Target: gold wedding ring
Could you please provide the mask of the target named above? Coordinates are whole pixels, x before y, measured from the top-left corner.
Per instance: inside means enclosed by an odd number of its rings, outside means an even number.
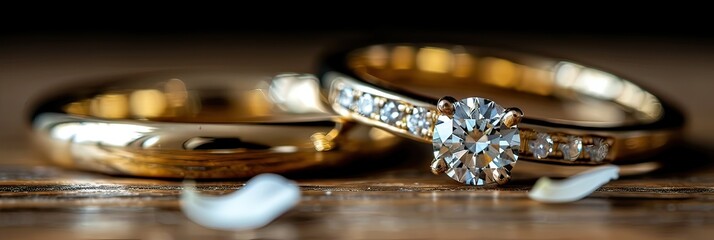
[[[272,97],[269,86],[265,81],[239,79],[240,74],[222,71],[172,71],[121,76],[105,79],[96,79],[101,85],[72,88],[45,99],[38,104],[31,116],[35,139],[54,162],[66,167],[119,175],[176,178],[218,178],[249,177],[262,173],[290,173],[334,166],[358,159],[365,161],[388,151],[398,144],[401,139],[380,129],[346,123],[335,116],[322,111],[317,93],[297,95],[298,99],[280,99],[279,103],[300,101],[300,105],[277,104],[274,97],[286,97],[286,95]],[[300,75],[280,75],[277,82],[299,85]],[[314,80],[301,82],[316,84]]]
[[[623,78],[607,72],[570,61],[547,58],[494,49],[435,44],[386,44],[370,46],[335,54],[327,58],[320,76],[321,84],[330,106],[338,114],[361,123],[382,128],[401,136],[433,144],[434,158],[431,168],[434,173],[445,173],[456,181],[471,185],[504,184],[511,178],[511,171],[519,159],[540,163],[568,165],[633,164],[645,161],[677,140],[684,123],[683,115],[649,91]]]

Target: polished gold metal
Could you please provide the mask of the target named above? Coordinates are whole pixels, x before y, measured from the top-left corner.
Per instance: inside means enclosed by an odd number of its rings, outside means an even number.
[[[321,85],[333,110],[339,114],[362,123],[386,129],[398,135],[423,142],[431,142],[437,113],[450,113],[450,105],[457,98],[476,96],[496,100],[502,105],[520,107],[507,109],[503,119],[508,126],[519,125],[521,139],[519,160],[574,165],[594,165],[608,163],[626,164],[640,162],[644,158],[655,155],[679,139],[684,121],[680,112],[663,102],[653,94],[632,82],[604,71],[567,61],[533,56],[499,50],[435,44],[387,44],[371,46],[336,55],[328,60],[321,76]],[[352,89],[358,93],[368,93],[380,102],[395,101],[406,108],[405,114],[410,114],[417,108],[425,112],[425,128],[415,132],[404,125],[388,124],[372,116],[366,117],[354,110],[359,106],[344,106],[337,102],[344,89]],[[590,146],[599,144],[609,149],[604,159],[595,158],[584,150],[575,160],[565,159],[559,145],[567,142],[569,137],[582,137],[582,144]],[[554,142],[553,153],[542,159],[534,158],[528,142],[535,140],[537,133],[548,133]],[[431,169],[440,173],[440,164],[435,162]],[[520,109],[526,109],[529,115],[525,117]],[[417,53],[408,56],[404,52]],[[446,95],[457,97],[439,98]]]
[[[454,113],[454,108],[453,104],[458,101],[454,98],[449,96],[444,96],[446,97],[442,97],[439,101],[438,100],[437,109],[441,115],[442,114],[452,117]]]
[[[434,159],[430,165],[432,173],[436,175],[439,175],[445,172],[447,168],[446,163],[443,159]]]
[[[507,110],[506,108],[503,119],[505,127],[511,127],[516,125],[520,123],[524,115],[522,111],[520,109],[516,108],[508,108]]]
[[[249,177],[262,173],[291,173],[335,166],[354,160],[374,159],[397,145],[401,139],[378,129],[366,126],[349,124],[323,111],[316,94],[300,94],[298,98],[274,100],[266,82],[240,79],[237,73],[214,71],[174,71],[169,73],[152,73],[132,75],[100,80],[110,82],[96,87],[88,86],[69,89],[46,99],[38,105],[32,116],[35,139],[53,162],[65,167],[119,175],[174,178],[220,178]],[[275,91],[279,91],[281,86],[273,86]],[[283,78],[276,82],[287,83]],[[316,80],[312,79],[312,84],[316,87]],[[281,77],[296,77],[290,74]],[[292,82],[300,86],[306,85]]]

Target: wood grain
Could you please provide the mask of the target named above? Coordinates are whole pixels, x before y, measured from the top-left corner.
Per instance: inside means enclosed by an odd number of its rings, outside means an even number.
[[[193,239],[197,238],[276,239],[365,239],[471,239],[475,238],[498,239],[641,239],[668,238],[707,239],[714,231],[714,167],[709,167],[627,178],[608,184],[586,199],[571,204],[543,204],[528,200],[526,193],[532,183],[527,181],[496,188],[478,188],[460,185],[447,178],[432,175],[415,164],[403,163],[387,164],[387,170],[357,172],[342,178],[329,177],[297,178],[303,192],[303,198],[298,207],[263,229],[234,232],[211,230],[192,223],[179,211],[178,202],[181,181],[116,177],[59,169],[34,160],[20,164],[11,162],[0,166],[0,232],[8,239]],[[206,193],[219,195],[238,190],[244,183],[240,181],[199,182],[198,189]]]

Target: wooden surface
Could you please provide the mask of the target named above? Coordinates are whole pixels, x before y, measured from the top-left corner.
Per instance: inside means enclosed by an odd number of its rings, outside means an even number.
[[[0,47],[0,109],[2,113],[0,139],[0,239],[366,239],[692,239],[711,239],[714,233],[714,154],[714,129],[710,98],[714,75],[714,45],[704,42],[640,38],[600,39],[585,37],[552,38],[545,36],[477,36],[481,39],[522,49],[581,60],[630,76],[681,106],[689,116],[686,145],[688,154],[671,153],[661,157],[674,165],[659,173],[621,179],[604,186],[589,198],[570,204],[553,205],[536,203],[525,197],[532,182],[517,182],[501,188],[478,188],[462,186],[443,176],[434,176],[424,170],[424,162],[401,158],[379,159],[385,163],[367,165],[366,170],[344,170],[345,175],[317,175],[297,178],[304,190],[301,205],[265,228],[249,231],[233,232],[209,230],[191,222],[179,212],[177,200],[181,182],[173,181],[114,177],[59,169],[47,164],[36,153],[36,148],[27,144],[23,116],[28,101],[55,87],[91,76],[190,66],[234,66],[248,77],[268,78],[273,73],[285,71],[309,72],[314,69],[314,60],[323,48],[355,35],[295,36],[290,44],[273,36],[249,39],[229,39],[213,36],[177,40],[167,36],[159,38],[115,38],[111,36],[91,38],[18,37],[4,40]],[[220,194],[239,189],[242,183],[238,181],[200,183],[199,188],[209,193]]]
[[[228,238],[243,239],[340,239],[344,238],[355,239],[469,239],[474,238],[497,239],[607,239],[706,239],[714,233],[714,167],[679,169],[674,172],[650,174],[617,180],[601,188],[589,198],[570,204],[541,204],[528,199],[526,194],[533,182],[518,182],[497,188],[479,188],[460,185],[443,176],[433,176],[420,165],[402,161],[384,165],[384,170],[370,171],[359,170],[343,177],[330,176],[322,178],[296,177],[303,191],[302,202],[294,209],[263,229],[232,232],[206,229],[188,220],[180,211],[177,200],[181,185],[180,181],[116,177],[58,169],[33,157],[14,162],[7,162],[0,166],[0,231],[4,239],[200,239]],[[199,190],[209,194],[222,194],[238,190],[242,185],[241,181],[200,182]]]

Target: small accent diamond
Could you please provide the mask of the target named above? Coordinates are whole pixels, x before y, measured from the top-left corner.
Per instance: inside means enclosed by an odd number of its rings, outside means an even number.
[[[581,137],[573,136],[568,136],[567,141],[567,143],[560,143],[559,146],[560,151],[563,153],[563,157],[565,160],[569,160],[573,161],[577,160],[581,153],[583,148],[582,139]]]
[[[380,117],[381,121],[382,121],[389,124],[394,124],[398,121],[402,119],[404,114],[403,112],[399,110],[398,105],[398,104],[393,101],[389,100],[382,108],[380,112]]]
[[[422,108],[415,107],[412,111],[412,113],[407,116],[406,120],[407,120],[406,124],[409,131],[414,134],[421,136],[423,129],[429,129],[431,125],[426,116],[426,110]]]
[[[374,107],[374,99],[371,94],[365,93],[359,99],[357,104],[358,110],[362,115],[369,116],[373,113]]]
[[[590,159],[593,161],[600,162],[604,160],[608,154],[609,150],[609,146],[605,141],[604,139],[598,138],[594,138],[593,141],[593,145],[586,146],[585,150],[587,151],[590,156]]]
[[[341,90],[338,97],[338,104],[346,108],[350,108],[352,104],[354,99],[353,90],[350,88],[345,88]]]
[[[529,147],[535,158],[540,159],[546,158],[553,150],[553,145],[554,143],[550,135],[546,133],[538,133],[535,140],[529,141]]]

